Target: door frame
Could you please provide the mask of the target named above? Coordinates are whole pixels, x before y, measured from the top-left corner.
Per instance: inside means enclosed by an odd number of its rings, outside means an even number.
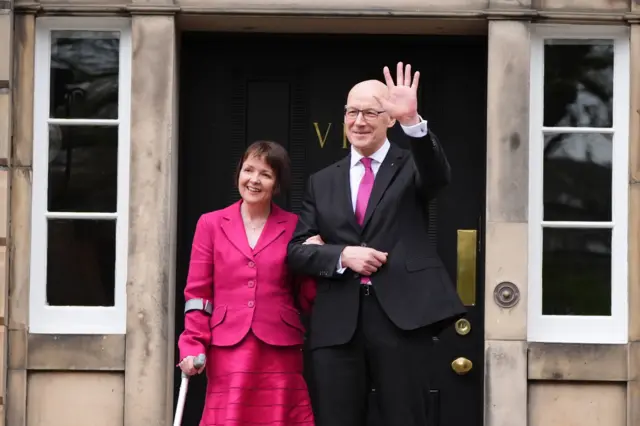
[[[485,201],[486,211],[481,232],[483,246],[480,271],[484,271],[484,299],[478,297],[478,303],[484,300],[484,422],[487,426],[504,422],[527,423],[526,295],[526,217],[519,217],[519,205],[509,206],[504,187],[505,181],[527,182],[528,167],[515,167],[514,163],[528,152],[528,100],[529,22],[510,20],[491,21],[460,19],[445,20],[429,19],[375,18],[375,33],[389,33],[423,35],[443,34],[471,35],[488,34],[487,89],[487,117]],[[371,20],[365,18],[325,17],[303,31],[299,24],[305,20],[318,21],[311,16],[276,16],[236,15],[212,16],[185,14],[178,18],[180,28],[186,30],[196,29],[215,31],[258,31],[269,28],[278,23],[278,32],[302,33],[310,30],[322,33],[335,33],[331,28],[346,29],[336,31],[346,35],[371,32]],[[499,306],[494,289],[496,284],[509,282],[519,288],[521,300],[513,306],[506,308]],[[520,148],[515,152],[499,142],[516,134],[520,139]],[[514,264],[506,268],[502,267],[502,252],[511,250]],[[175,348],[175,333],[170,333],[168,350],[172,361]],[[515,45],[517,72],[513,70],[513,56],[502,52],[512,52]],[[173,319],[175,307],[173,299],[169,314]],[[176,212],[178,199],[173,199],[171,208]],[[525,193],[518,198],[527,196],[526,185],[519,190]],[[171,283],[172,299],[175,294],[175,283]],[[173,377],[168,392],[173,393]],[[511,90],[505,98],[505,86]],[[171,376],[174,364],[168,369]],[[492,401],[491,407],[486,405],[486,401]],[[508,215],[515,209],[516,215]]]
[[[292,174],[296,182],[290,197],[294,211],[298,209],[307,175],[325,167],[347,155],[346,140],[341,140],[341,118],[340,111],[329,113],[357,79],[376,78],[385,62],[407,54],[416,68],[432,78],[423,80],[419,94],[422,113],[442,140],[454,171],[454,178],[437,202],[439,206],[431,215],[439,218],[435,237],[452,279],[465,283],[475,296],[468,306],[469,313],[464,320],[472,324],[470,334],[454,332],[454,326],[439,336],[433,365],[439,365],[434,382],[441,417],[450,423],[457,414],[450,410],[452,396],[461,391],[473,404],[467,414],[476,422],[482,418],[484,365],[483,336],[484,305],[479,302],[484,294],[483,237],[486,194],[486,134],[486,115],[483,107],[486,102],[486,38],[475,36],[437,36],[421,37],[411,36],[315,35],[264,34],[259,36],[243,33],[190,32],[183,35],[182,52],[181,109],[182,142],[179,191],[179,250],[177,291],[181,288],[186,275],[191,234],[198,215],[205,211],[221,207],[237,200],[237,191],[229,186],[233,165],[248,141],[266,137],[284,142],[292,157]],[[342,49],[345,45],[361,47],[365,56],[380,55],[381,50],[398,49],[387,57],[369,58],[364,72],[358,71],[362,66],[351,66],[339,83],[324,79],[324,72],[312,71],[317,52],[329,52]],[[253,56],[272,45],[282,46],[279,55],[271,59],[284,61],[266,69],[258,58],[245,63],[242,56],[224,51],[204,58],[210,47],[222,44],[237,44],[239,49]],[[267,105],[256,107],[251,84],[276,84],[271,91],[280,114],[250,114]],[[471,374],[458,378],[450,364],[458,357],[468,357],[474,363]],[[321,140],[319,152],[315,142],[312,123],[320,140],[318,121],[323,126],[334,124],[328,148]],[[308,51],[300,59],[305,66],[297,72],[292,71],[296,66],[286,52],[298,48],[301,37]],[[195,188],[202,179],[208,182],[223,181],[224,188],[214,194]],[[404,148],[407,142],[396,125],[388,137]],[[202,108],[195,102],[202,91],[211,94]],[[224,147],[214,148],[215,144],[202,143],[202,139],[213,140],[224,138]],[[198,407],[191,404],[185,415],[193,422]],[[468,92],[454,94],[460,82],[467,80]],[[194,383],[198,393],[204,392],[204,382],[198,377]],[[263,133],[264,121],[282,124]],[[178,334],[182,325],[182,312],[176,312],[175,318]],[[459,127],[458,117],[467,115],[468,127]],[[434,61],[441,62],[440,70],[428,70]],[[291,94],[284,94],[284,81],[289,81]],[[459,272],[462,265],[468,271],[473,264],[473,275]],[[336,53],[342,61],[349,58],[344,50]],[[261,86],[255,96],[263,97],[265,88]],[[179,292],[176,307],[181,309]],[[218,157],[214,164],[206,158]],[[209,126],[208,119],[219,124]],[[475,230],[473,234],[461,230]]]

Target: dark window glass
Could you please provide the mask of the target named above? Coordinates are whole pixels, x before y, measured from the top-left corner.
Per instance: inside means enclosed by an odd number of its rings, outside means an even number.
[[[53,219],[48,221],[47,272],[47,303],[52,306],[114,306],[115,280],[115,246],[116,224],[115,220],[61,220]]]
[[[544,145],[544,221],[611,221],[612,217],[612,134],[554,134],[545,136]]]
[[[52,31],[51,37],[50,117],[57,118],[118,119],[119,34],[120,33],[111,31]]]
[[[613,62],[614,48],[612,40],[548,40],[544,46],[544,125],[550,127],[612,127],[613,105]]]
[[[611,229],[562,229],[548,228],[543,230],[543,315],[562,315],[607,316],[611,315]]]
[[[67,126],[49,125],[49,172],[48,205],[49,211],[65,212],[115,212],[117,208],[117,179],[118,127],[80,126]]]

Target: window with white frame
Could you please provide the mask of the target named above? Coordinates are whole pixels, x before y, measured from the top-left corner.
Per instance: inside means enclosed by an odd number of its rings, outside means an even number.
[[[31,333],[87,334],[124,334],[126,329],[126,299],[130,142],[131,41],[130,20],[105,18],[67,18],[48,17],[38,18],[36,26],[33,165],[29,328]]]
[[[529,280],[528,341],[579,343],[625,343],[627,339],[628,262],[627,257],[629,85],[629,35],[626,27],[540,25],[532,27],[530,96],[529,249]]]

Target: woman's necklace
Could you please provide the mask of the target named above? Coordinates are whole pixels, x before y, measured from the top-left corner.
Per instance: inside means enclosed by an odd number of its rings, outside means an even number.
[[[242,216],[246,234],[247,234],[247,238],[249,245],[252,249],[256,246],[259,237],[265,224],[266,224],[267,218],[257,222],[254,222],[245,218],[244,213]]]
[[[266,220],[261,221],[256,224],[251,221],[244,219],[244,223],[246,227],[250,227],[249,228],[252,232],[256,232],[264,227]]]
[[[241,215],[246,229],[253,231],[251,232],[256,232],[262,229],[266,223],[268,217],[263,219],[255,220],[248,219],[246,213],[242,212],[241,211]]]
[[[243,222],[248,241],[251,248],[254,248],[257,243],[259,236],[260,236],[269,216],[269,211],[265,218],[257,220],[252,220],[248,218],[248,214],[241,209],[241,215]]]

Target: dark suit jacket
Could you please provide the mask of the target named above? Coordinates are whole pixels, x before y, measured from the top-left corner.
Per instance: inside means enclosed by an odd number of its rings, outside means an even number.
[[[387,263],[371,277],[380,305],[393,323],[402,330],[410,330],[430,326],[435,334],[462,316],[465,310],[435,248],[428,244],[428,201],[450,181],[450,166],[440,143],[431,130],[424,138],[410,138],[411,152],[392,145],[377,174],[362,227],[357,224],[352,206],[350,186],[350,155],[310,177],[296,229],[288,246],[287,262],[294,272],[315,276],[317,280],[317,294],[311,318],[310,344],[312,348],[348,343],[357,327],[360,291],[359,275],[348,269],[342,274],[337,273],[337,266],[342,250],[347,246],[367,246],[389,253]],[[318,233],[326,245],[302,245],[307,238]]]

